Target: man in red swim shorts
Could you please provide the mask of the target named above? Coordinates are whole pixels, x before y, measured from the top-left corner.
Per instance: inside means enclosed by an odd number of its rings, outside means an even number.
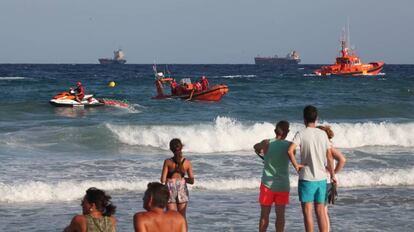
[[[290,144],[285,138],[289,132],[289,123],[286,121],[281,121],[277,123],[275,130],[276,138],[263,140],[263,141],[254,145],[255,152],[264,159],[264,167],[261,181],[259,201],[261,206],[261,213],[259,225],[259,232],[263,232],[266,231],[269,223],[269,215],[274,202],[276,209],[276,232],[283,232],[285,224],[285,208],[289,201],[289,196],[290,188],[288,167],[289,163],[288,148]]]

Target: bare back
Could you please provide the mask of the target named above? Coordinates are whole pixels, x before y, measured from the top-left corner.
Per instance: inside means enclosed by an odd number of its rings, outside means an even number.
[[[182,161],[182,173],[180,173],[180,170],[177,170],[177,164],[171,159],[166,159],[164,162],[161,179],[161,183],[165,183],[167,179],[179,179],[184,178],[185,174],[187,174],[188,178],[192,180],[190,180],[186,182],[193,185],[194,179],[191,162],[187,159],[185,159]]]
[[[175,211],[166,211],[161,213],[157,213],[151,211],[147,212],[139,212],[134,215],[134,226],[135,232],[187,232],[186,223],[184,217],[179,213]]]

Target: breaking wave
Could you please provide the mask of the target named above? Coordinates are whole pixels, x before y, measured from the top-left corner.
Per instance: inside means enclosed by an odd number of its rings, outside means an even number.
[[[0,80],[20,80],[27,79],[25,77],[0,77]]]
[[[235,119],[224,117],[217,117],[212,123],[196,124],[183,126],[173,125],[162,125],[146,126],[105,124],[108,129],[117,137],[120,142],[128,145],[149,146],[167,150],[169,141],[175,137],[180,137],[185,145],[185,150],[189,152],[205,153],[239,151],[250,151],[255,143],[265,138],[269,138],[273,137],[274,123],[265,122],[261,122],[250,124],[243,123]],[[391,146],[414,147],[414,123],[394,123],[384,122],[376,123],[372,122],[360,123],[325,123],[323,124],[330,124],[335,134],[333,141],[335,145],[340,148],[351,148],[367,146]],[[287,139],[291,140],[296,132],[303,129],[303,125],[298,123],[292,123]]]
[[[50,183],[38,181],[32,181],[14,184],[6,184],[0,183],[0,202],[14,203],[15,202],[39,202],[62,201],[70,201],[79,199],[85,194],[85,190],[91,187],[96,187],[108,191],[135,192],[144,193],[148,182],[153,181],[137,178],[131,178],[124,180],[90,181],[62,181],[58,183]],[[373,171],[365,171],[359,170],[342,172],[339,176],[339,185],[344,188],[365,187],[381,187],[386,186],[390,187],[397,186],[414,186],[414,168],[398,170],[388,169],[381,169]],[[244,178],[229,178],[205,179],[197,180],[194,186],[189,186],[191,191],[205,190],[214,191],[226,191],[239,190],[258,189],[260,182],[260,178]],[[291,188],[297,187],[297,180],[296,176],[291,176]]]

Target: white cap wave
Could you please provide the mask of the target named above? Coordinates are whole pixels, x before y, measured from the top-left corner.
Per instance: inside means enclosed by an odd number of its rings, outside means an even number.
[[[149,180],[138,178],[130,178],[125,180],[89,181],[62,181],[58,183],[50,183],[38,181],[34,181],[12,184],[8,184],[0,183],[0,202],[14,203],[15,202],[40,202],[63,201],[70,201],[80,199],[84,196],[86,190],[91,187],[96,187],[108,191],[111,195],[111,191],[124,192],[133,192],[142,193],[145,191],[147,184],[154,180]],[[363,171],[359,170],[351,171],[344,171],[338,176],[339,184],[343,188],[356,187],[404,186],[414,186],[414,168],[397,170],[393,169],[381,169],[373,171]],[[247,178],[235,177],[233,178],[225,178],[203,179],[197,180],[194,186],[189,186],[191,191],[205,190],[209,191],[230,191],[235,190],[258,189],[260,184],[260,178]],[[297,176],[291,176],[291,188],[297,187]]]
[[[173,138],[177,137],[181,139],[185,146],[185,151],[190,152],[205,153],[239,151],[251,151],[254,144],[266,138],[270,138],[274,137],[274,123],[267,122],[243,123],[235,119],[226,117],[218,117],[211,123],[204,123],[189,125],[155,125],[151,126],[137,125],[124,125],[106,124],[107,128],[117,137],[120,142],[129,145],[150,146],[162,149],[168,149],[169,141]],[[330,124],[335,134],[333,141],[335,145],[340,148],[351,148],[367,146],[391,146],[414,147],[414,123],[398,123],[384,122],[376,123],[372,122],[358,123],[332,123],[324,122],[321,124]],[[291,140],[296,132],[305,127],[300,123],[291,123],[290,132],[287,139]]]

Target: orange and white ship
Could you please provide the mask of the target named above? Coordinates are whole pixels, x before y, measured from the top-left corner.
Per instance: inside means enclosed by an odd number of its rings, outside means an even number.
[[[354,76],[376,75],[382,70],[384,66],[384,62],[380,61],[367,63],[362,63],[359,57],[357,56],[355,51],[348,48],[349,44],[349,36],[346,40],[345,32],[340,40],[341,46],[340,57],[337,57],[335,64],[331,65],[323,66],[319,69],[315,70],[314,73],[319,76],[339,75]]]

